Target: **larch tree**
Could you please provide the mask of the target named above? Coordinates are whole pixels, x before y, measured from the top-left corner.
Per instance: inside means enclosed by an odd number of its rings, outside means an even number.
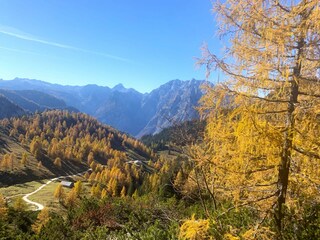
[[[68,206],[75,206],[75,205],[77,198],[77,191],[76,193],[75,189],[72,189],[66,196],[65,200],[65,204]]]
[[[74,190],[76,193],[77,197],[79,197],[83,190],[82,183],[80,180],[76,182],[74,186]]]
[[[39,213],[37,217],[37,219],[33,225],[31,226],[33,231],[36,233],[39,233],[41,231],[42,227],[46,225],[49,221],[50,220],[50,216],[49,209],[45,207]]]
[[[91,162],[94,162],[94,156],[93,152],[91,152],[88,154],[87,161],[87,162],[89,166],[93,163]]]
[[[62,164],[61,158],[57,157],[56,159],[55,157],[54,164],[54,165],[60,168],[61,168]]]
[[[95,184],[97,185],[93,185],[91,188],[90,193],[91,191],[91,196],[97,197],[97,198],[101,197],[101,189],[99,184]]]
[[[9,156],[9,161],[11,169],[12,172],[13,170],[14,162],[16,161],[16,157],[15,153],[11,153]]]
[[[25,211],[27,209],[27,205],[24,200],[20,197],[19,197],[14,201],[13,208],[17,211]]]
[[[39,160],[41,159],[42,153],[42,145],[39,137],[35,137],[35,139],[34,137],[30,144],[30,152]]]
[[[37,166],[38,169],[42,169],[43,166],[42,161],[38,161]]]
[[[20,162],[22,166],[26,167],[26,166],[28,162],[28,155],[25,151],[22,155],[21,160]]]
[[[60,203],[65,197],[65,194],[62,184],[59,184],[56,188],[54,193],[54,197],[58,199]]]
[[[7,203],[5,198],[1,193],[0,195],[0,221],[2,220],[6,220],[8,211]]]
[[[123,186],[121,191],[120,194],[121,197],[124,198],[126,197],[126,188],[127,187]]]
[[[208,120],[206,132],[206,155],[199,156],[198,166],[209,165],[206,181],[219,197],[233,201],[235,208],[247,205],[261,213],[258,227],[269,214],[274,216],[277,230],[280,237],[284,227],[285,209],[289,207],[301,212],[301,197],[304,204],[319,205],[320,167],[320,144],[319,140],[320,130],[320,0],[226,0],[215,4],[214,8],[219,22],[221,36],[229,40],[222,58],[210,52],[207,47],[203,47],[203,56],[198,63],[207,66],[208,74],[217,69],[223,73],[224,81],[213,88],[208,87],[199,110]]]
[[[9,158],[9,154],[4,154],[1,161],[1,166],[6,172],[9,168],[10,164]]]
[[[106,188],[102,189],[101,194],[101,199],[105,199],[106,198],[108,194],[106,189],[104,189]]]

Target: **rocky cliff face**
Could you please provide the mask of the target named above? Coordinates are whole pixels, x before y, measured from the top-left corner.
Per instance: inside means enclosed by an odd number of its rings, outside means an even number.
[[[64,86],[56,84],[51,84],[37,80],[21,79],[15,79],[10,81],[0,81],[0,88],[15,90],[36,90],[52,96],[56,99],[62,100],[66,105],[74,107],[97,118],[101,121],[129,134],[139,137],[148,134],[154,134],[175,123],[198,118],[198,114],[195,108],[202,94],[200,87],[204,81],[192,80],[188,81],[174,80],[163,85],[149,93],[144,94],[140,93],[133,89],[127,89],[120,84],[112,88],[94,85],[78,86]]]
[[[198,104],[198,102],[202,95],[200,85],[204,82],[195,80],[187,81],[173,80],[152,91],[151,93],[145,96],[142,102],[142,112],[148,117],[148,121],[143,129],[136,135],[140,137],[147,134],[154,134],[160,132],[164,128],[171,126],[172,124],[198,118],[199,116],[195,108]]]

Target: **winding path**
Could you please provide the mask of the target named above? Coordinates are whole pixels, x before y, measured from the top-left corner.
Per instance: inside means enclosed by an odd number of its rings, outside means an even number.
[[[44,184],[42,185],[34,191],[25,195],[24,195],[22,199],[26,202],[35,206],[37,206],[36,207],[35,211],[42,210],[44,207],[45,206],[39,203],[30,200],[27,198],[36,193],[49,184],[56,180],[68,177],[73,177],[81,175],[92,169],[87,169],[89,170],[72,175],[61,176],[59,177],[53,178],[48,181]]]

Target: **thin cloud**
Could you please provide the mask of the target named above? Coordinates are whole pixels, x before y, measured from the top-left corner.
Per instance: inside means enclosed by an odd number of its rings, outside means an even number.
[[[9,48],[1,46],[0,45],[0,49],[7,50],[7,51],[11,51],[21,53],[29,54],[38,55],[42,55],[34,52],[28,51],[27,51],[19,49],[13,48]]]
[[[68,45],[58,43],[50,41],[43,40],[38,37],[29,34],[21,31],[17,29],[10,27],[0,25],[0,33],[13,37],[20,39],[39,43],[43,44],[60,48],[72,50],[101,56],[112,59],[127,62],[131,62],[131,60],[117,56],[114,55],[97,52],[75,47]]]
[[[37,52],[29,51],[16,48],[12,48],[1,46],[0,45],[0,50],[2,50],[14,52],[25,54],[32,55],[40,56],[48,58],[59,59],[61,58],[54,56],[46,54],[42,54]]]

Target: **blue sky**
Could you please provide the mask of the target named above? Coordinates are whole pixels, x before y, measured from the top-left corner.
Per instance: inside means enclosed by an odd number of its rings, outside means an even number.
[[[200,47],[205,41],[214,49],[222,48],[215,36],[215,22],[211,10],[212,5],[210,0],[45,0],[0,0],[0,79],[12,79],[16,77],[31,78],[66,85],[76,85],[95,84],[111,87],[119,83],[123,83],[125,87],[132,87],[142,92],[149,91],[170,80],[175,79],[187,80],[192,78],[205,79],[204,69],[196,69],[194,57],[201,56]]]

